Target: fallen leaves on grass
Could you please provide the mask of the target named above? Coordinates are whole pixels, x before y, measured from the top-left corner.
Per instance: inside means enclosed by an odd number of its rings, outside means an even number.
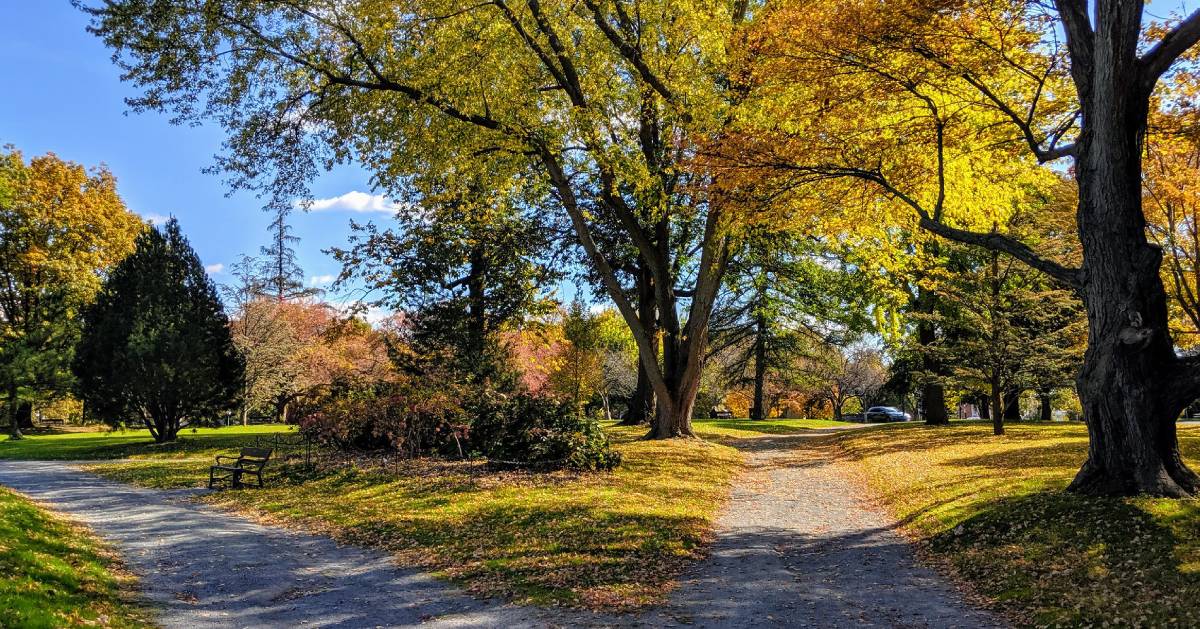
[[[988,426],[962,425],[947,427],[904,426],[841,436],[839,442],[844,456],[855,463],[866,482],[911,534],[925,543],[928,550],[1019,625],[1046,627],[1071,626],[1199,626],[1200,618],[1200,509],[1195,501],[1145,498],[1116,499],[1075,496],[1062,492],[1086,457],[1086,428],[1077,424],[1012,424],[1006,436],[993,437]],[[1200,439],[1194,429],[1180,429],[1184,457],[1194,467],[1200,464]]]
[[[698,440],[641,441],[642,428],[612,428],[608,430],[625,461],[614,472],[598,473],[496,471],[480,461],[409,460],[377,456],[336,457],[323,460],[312,473],[291,465],[264,490],[219,492],[205,497],[206,502],[272,522],[326,534],[344,542],[387,549],[405,563],[424,566],[460,583],[476,594],[526,603],[567,605],[609,610],[627,610],[663,601],[684,564],[702,558],[715,517],[743,460],[735,449]],[[197,486],[206,482],[209,459],[193,458],[96,465],[88,469],[117,480],[155,487]]]

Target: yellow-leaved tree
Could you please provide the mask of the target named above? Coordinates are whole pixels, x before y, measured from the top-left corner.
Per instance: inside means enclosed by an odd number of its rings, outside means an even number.
[[[26,419],[32,402],[59,398],[72,390],[71,362],[80,331],[79,309],[94,299],[106,271],[132,251],[135,238],[146,226],[141,219],[126,208],[116,191],[115,177],[104,167],[92,170],[49,154],[26,161],[20,152],[10,147],[0,153],[0,394],[8,413],[12,438],[21,438],[20,423]]]
[[[848,198],[852,216],[882,218],[904,210],[912,222],[936,235],[1009,254],[1075,290],[1083,299],[1088,318],[1088,348],[1076,384],[1090,436],[1089,456],[1069,488],[1085,494],[1192,496],[1200,487],[1200,479],[1181,460],[1174,425],[1180,411],[1200,394],[1200,358],[1179,356],[1169,327],[1166,293],[1160,277],[1162,249],[1147,238],[1142,188],[1144,140],[1156,88],[1173,80],[1171,71],[1200,38],[1200,12],[1159,24],[1143,24],[1143,0],[1059,0],[1055,2],[976,0],[893,2],[797,0],[773,5],[756,40],[751,83],[762,105],[746,117],[749,134],[772,148],[764,151],[749,140],[729,163],[776,174],[794,185],[820,185]],[[998,227],[1021,200],[1022,184],[1068,169],[1077,184],[1076,215],[1082,256],[1078,265],[1045,254]]]
[[[742,211],[710,194],[712,173],[687,168],[699,140],[721,136],[740,91],[728,63],[757,4],[741,0],[545,0],[477,2],[473,0],[302,0],[297,2],[189,1],[168,3],[116,0],[91,7],[92,29],[114,52],[127,77],[143,94],[131,101],[135,110],[168,110],[182,120],[218,120],[229,132],[228,152],[218,159],[235,184],[263,189],[283,203],[307,192],[307,182],[319,168],[354,160],[372,173],[379,188],[395,198],[420,197],[436,180],[452,189],[504,187],[508,181],[538,182],[542,197],[532,201],[562,222],[569,242],[579,247],[590,275],[616,305],[638,346],[640,363],[656,395],[658,412],[648,436],[662,438],[692,435],[691,420],[708,341],[710,317]]]

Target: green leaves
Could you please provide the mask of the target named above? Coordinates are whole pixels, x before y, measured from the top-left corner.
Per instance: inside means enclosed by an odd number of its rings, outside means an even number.
[[[50,154],[26,162],[18,150],[0,150],[0,392],[6,404],[15,408],[18,400],[43,400],[66,395],[73,384],[69,367],[79,333],[78,313],[93,298],[107,269],[131,251],[134,238],[144,227],[141,219],[127,210],[117,193],[114,176],[103,168],[91,171]]]
[[[231,409],[237,401],[243,370],[242,360],[234,346],[220,299],[197,256],[181,233],[174,218],[162,230],[148,229],[138,238],[136,250],[113,270],[96,302],[85,311],[83,334],[74,366],[83,399],[98,417],[114,425],[136,421],[143,421],[158,441],[172,441],[182,422],[206,420]]]

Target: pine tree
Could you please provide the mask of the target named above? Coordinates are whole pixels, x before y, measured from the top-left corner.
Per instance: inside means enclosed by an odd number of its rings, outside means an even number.
[[[74,363],[82,399],[99,418],[114,425],[141,420],[158,443],[174,441],[181,425],[209,420],[236,407],[243,365],[229,332],[229,323],[216,290],[174,218],[161,229],[149,229],[137,238],[135,251],[116,266],[104,284],[95,303],[84,312],[82,337]]]
[[[287,219],[289,213],[288,209],[279,209],[269,227],[272,237],[271,244],[260,248],[261,256],[257,277],[257,283],[259,290],[281,302],[316,295],[320,290],[310,287],[306,287],[304,281],[304,272],[296,259],[295,246],[301,239],[294,235]]]
[[[945,308],[940,324],[947,330],[945,342],[939,349],[947,364],[954,364],[954,378],[968,390],[984,390],[988,392],[990,412],[995,434],[1004,434],[1004,420],[1020,417],[1015,411],[1020,391],[1034,389],[1045,398],[1055,389],[1067,385],[1081,362],[1086,323],[1077,297],[1044,275],[1022,265],[1012,258],[998,253],[953,245],[955,269],[940,292]]]

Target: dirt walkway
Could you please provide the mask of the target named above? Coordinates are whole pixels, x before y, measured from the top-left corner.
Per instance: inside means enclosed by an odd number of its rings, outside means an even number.
[[[141,579],[146,595],[161,608],[160,621],[164,627],[378,627],[382,626],[483,627],[619,626],[626,627],[998,627],[1001,623],[970,606],[938,575],[917,563],[907,542],[891,529],[892,520],[858,498],[856,489],[827,459],[826,448],[812,448],[813,435],[763,438],[742,442],[752,467],[735,489],[728,509],[721,517],[711,557],[683,576],[668,605],[637,616],[611,617],[571,611],[526,608],[475,599],[418,571],[398,567],[384,553],[340,546],[327,539],[270,528],[185,500],[193,491],[164,492],[121,485],[53,462],[0,462],[0,482],[77,519],[117,545]]]

